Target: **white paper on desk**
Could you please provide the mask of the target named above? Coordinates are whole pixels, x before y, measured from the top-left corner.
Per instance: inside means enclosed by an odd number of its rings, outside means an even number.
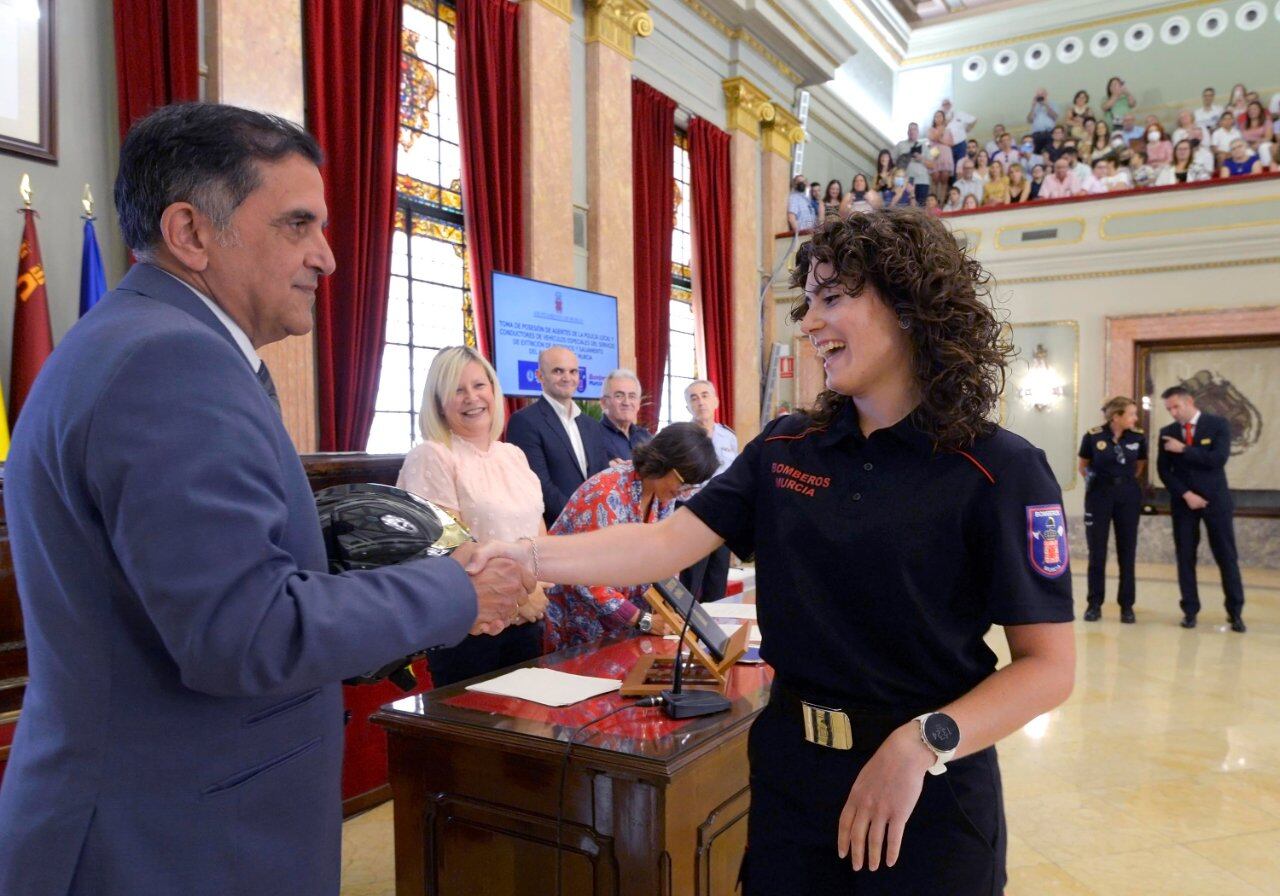
[[[754,604],[732,603],[720,601],[703,605],[709,615],[716,618],[757,619],[757,606]]]
[[[565,706],[618,690],[621,684],[620,680],[577,675],[546,668],[523,668],[467,687],[466,690],[508,697],[513,697],[554,707]]]

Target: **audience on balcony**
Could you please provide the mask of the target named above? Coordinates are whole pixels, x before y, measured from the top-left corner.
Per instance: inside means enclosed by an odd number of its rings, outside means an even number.
[[[1259,156],[1253,152],[1246,141],[1242,139],[1237,139],[1231,143],[1229,155],[1223,160],[1220,173],[1221,177],[1238,177],[1259,172],[1261,168]]]
[[[842,184],[838,179],[832,179],[827,185],[822,204],[823,219],[840,218],[844,196]]]
[[[1218,103],[1214,87],[1204,88],[1199,108],[1178,110],[1171,133],[1157,114],[1144,114],[1122,77],[1114,76],[1107,81],[1106,96],[1096,111],[1086,90],[1078,90],[1062,114],[1043,88],[1036,91],[1027,117],[1028,132],[1016,135],[997,122],[985,147],[971,135],[977,119],[944,99],[923,136],[916,122],[909,125],[906,139],[879,152],[874,175],[855,174],[847,194],[838,180],[830,181],[821,201],[804,192],[800,177],[788,219],[800,219],[797,200],[808,199],[820,206],[812,217],[846,216],[889,205],[923,207],[936,214],[1021,203],[1184,184],[1280,171],[1280,91],[1265,106],[1257,92],[1236,83],[1225,106]]]
[[[848,193],[844,193],[839,212],[841,218],[846,218],[853,213],[869,211],[876,208],[882,207],[883,201],[879,193],[871,189],[866,176],[860,172],[853,176]]]
[[[1009,202],[1015,204],[1028,201],[1031,194],[1031,181],[1026,177],[1022,163],[1015,162],[1008,167],[1008,178]]]
[[[1106,97],[1102,103],[1102,110],[1109,123],[1114,126],[1131,115],[1132,111],[1137,105],[1136,99],[1122,78],[1118,76],[1113,76],[1107,81],[1106,90]]]
[[[1009,181],[1004,172],[1004,165],[999,161],[993,161],[990,165],[987,179],[984,185],[982,205],[988,206],[1009,204],[1010,199],[1009,192]]]

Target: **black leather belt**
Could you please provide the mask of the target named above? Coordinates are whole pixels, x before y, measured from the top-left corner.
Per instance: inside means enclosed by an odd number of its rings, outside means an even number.
[[[872,711],[863,708],[841,707],[807,700],[775,679],[771,687],[770,706],[776,706],[789,718],[797,720],[803,725],[805,739],[811,743],[834,749],[874,752],[895,729],[924,712]]]

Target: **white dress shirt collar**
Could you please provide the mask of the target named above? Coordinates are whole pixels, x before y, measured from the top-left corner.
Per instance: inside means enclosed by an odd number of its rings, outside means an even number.
[[[1198,410],[1189,422],[1193,429],[1197,426],[1199,419],[1202,413]]]
[[[204,303],[227,330],[249,363],[252,370],[257,373],[262,362],[247,334],[243,330],[221,307],[208,296],[193,287],[188,283],[162,268],[157,268],[191,291]]]
[[[563,422],[569,423],[582,413],[576,402],[571,399],[567,402],[568,408],[565,407],[565,403],[545,392],[545,389],[541,395],[550,405]]]

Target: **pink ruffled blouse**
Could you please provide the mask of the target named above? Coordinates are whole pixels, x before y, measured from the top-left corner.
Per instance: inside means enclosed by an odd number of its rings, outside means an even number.
[[[429,440],[413,448],[407,455],[396,485],[458,514],[459,519],[478,541],[496,540],[511,541],[540,534],[543,510],[541,486],[519,447],[495,440],[485,452],[464,439],[454,438],[449,445]]]

